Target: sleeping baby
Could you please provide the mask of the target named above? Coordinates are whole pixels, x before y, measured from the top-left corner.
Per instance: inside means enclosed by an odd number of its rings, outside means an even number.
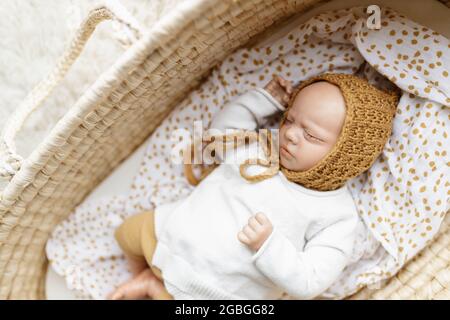
[[[397,93],[381,91],[355,75],[326,73],[304,81],[294,91],[290,82],[277,76],[264,87],[250,90],[224,106],[213,118],[209,129],[224,133],[255,132],[265,126],[272,115],[282,113],[278,135],[267,134],[267,147],[261,147],[261,138],[233,149],[233,161],[228,161],[231,151],[215,152],[215,159],[220,161],[187,197],[129,217],[116,230],[115,237],[126,257],[133,277],[107,296],[112,299],[133,299],[149,297],[153,299],[277,299],[286,294],[295,299],[309,299],[317,297],[335,282],[348,263],[354,245],[358,214],[346,182],[369,168],[381,152],[390,134],[398,98]]]

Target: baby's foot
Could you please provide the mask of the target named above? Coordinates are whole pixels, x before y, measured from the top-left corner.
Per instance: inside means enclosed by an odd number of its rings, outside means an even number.
[[[152,298],[161,299],[168,298],[166,292],[165,288],[162,282],[155,276],[150,268],[147,268],[138,275],[132,278],[124,283],[118,287],[115,291],[108,295],[108,299],[116,300],[121,299],[135,299]]]

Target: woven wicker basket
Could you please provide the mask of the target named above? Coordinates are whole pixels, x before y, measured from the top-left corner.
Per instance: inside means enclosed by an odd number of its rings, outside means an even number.
[[[57,65],[53,73],[33,90],[11,118],[0,137],[0,159],[5,159],[0,171],[0,176],[9,181],[0,195],[0,299],[45,299],[44,283],[47,266],[45,244],[54,227],[69,215],[98,184],[142,143],[186,94],[200,83],[209,70],[233,51],[282,18],[301,12],[323,0],[191,0],[188,7],[182,5],[144,36],[132,21],[103,5],[92,11],[81,26],[70,48]],[[26,159],[17,154],[14,142],[16,135],[31,112],[38,107],[60,81],[78,56],[98,23],[106,19],[113,19],[126,26],[136,41],[82,96]],[[450,299],[450,219],[448,214],[440,231],[434,241],[382,288],[375,290],[364,289],[350,298],[423,298]]]

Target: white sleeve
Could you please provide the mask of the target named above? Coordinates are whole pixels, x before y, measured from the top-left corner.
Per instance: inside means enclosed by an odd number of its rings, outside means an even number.
[[[224,134],[226,129],[234,129],[255,130],[263,125],[267,119],[269,117],[277,112],[284,111],[285,107],[283,106],[270,95],[267,91],[262,88],[258,88],[249,91],[243,94],[226,104],[222,110],[215,114],[209,128],[221,130]]]
[[[345,219],[337,222],[319,231],[307,242],[303,251],[297,251],[293,243],[275,228],[270,236],[253,256],[253,261],[258,269],[278,286],[293,298],[300,299],[311,299],[319,295],[332,285],[337,279],[347,264],[353,247],[356,219]]]

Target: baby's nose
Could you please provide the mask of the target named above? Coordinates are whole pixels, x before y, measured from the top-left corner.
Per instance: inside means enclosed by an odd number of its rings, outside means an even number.
[[[290,129],[289,128],[286,132],[286,137],[291,143],[296,144],[297,144],[299,140],[297,135],[295,131],[296,130]]]

